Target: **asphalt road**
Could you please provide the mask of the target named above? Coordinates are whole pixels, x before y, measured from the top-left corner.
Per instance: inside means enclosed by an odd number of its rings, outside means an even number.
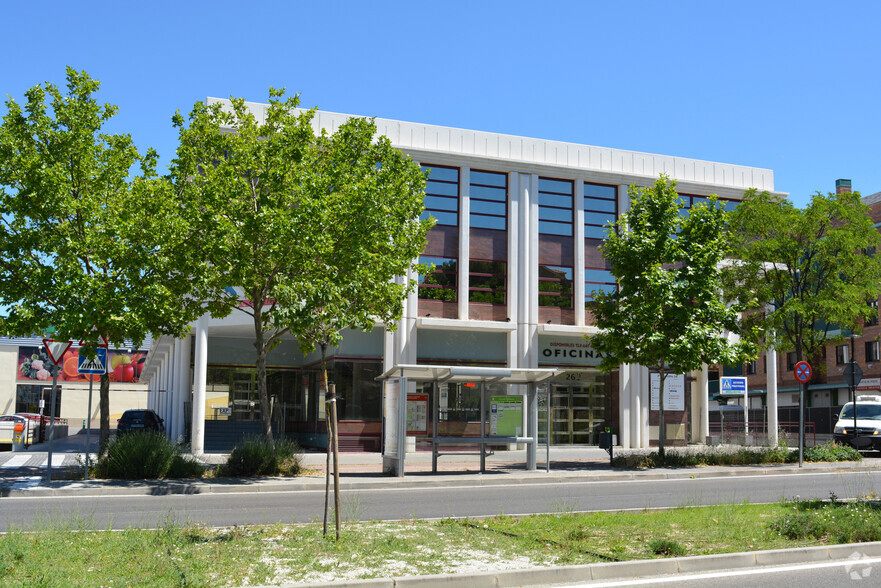
[[[524,484],[514,480],[509,484],[477,486],[471,476],[448,482],[443,486],[402,487],[392,482],[380,489],[345,489],[341,491],[342,512],[346,520],[390,520],[412,518],[432,518],[604,510],[636,509],[733,503],[762,503],[794,498],[829,498],[831,494],[843,499],[881,493],[881,471],[859,471],[855,472],[790,473],[686,479],[648,479],[597,481],[575,478],[570,482]],[[282,522],[306,522],[319,520],[323,507],[323,489],[274,491],[261,487],[259,492],[133,496],[43,496],[39,497],[15,496],[0,498],[0,529],[20,528],[29,529],[49,525],[122,529],[130,527],[156,528],[171,520],[178,524],[189,522],[217,526]]]

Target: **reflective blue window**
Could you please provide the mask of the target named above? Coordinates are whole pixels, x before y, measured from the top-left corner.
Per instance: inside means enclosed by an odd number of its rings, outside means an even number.
[[[459,177],[459,172],[458,168],[440,167],[429,165],[423,165],[422,169],[429,172],[429,181],[443,181],[447,182],[458,183]]]
[[[487,214],[505,217],[507,209],[505,202],[495,202],[472,199],[470,203],[472,217],[475,215],[485,215]]]
[[[607,233],[608,229],[601,226],[593,226],[585,225],[585,238],[594,239],[604,239],[607,237]]]
[[[584,211],[584,218],[585,224],[594,225],[599,225],[601,226],[610,223],[614,223],[616,219],[615,213],[603,213]]]
[[[470,180],[472,185],[492,186],[507,189],[507,173],[487,172],[471,170],[470,175]]]
[[[423,165],[422,170],[430,172],[426,184],[425,211],[421,218],[426,218],[430,215],[436,219],[437,224],[441,225],[458,226],[459,169],[455,168],[442,167],[431,165]]]
[[[470,175],[470,225],[475,228],[484,228],[502,230],[507,229],[507,174],[503,173],[471,170]]]
[[[571,224],[572,218],[572,210],[552,208],[548,207],[539,207],[539,219],[541,220],[565,222]]]
[[[539,178],[539,192],[538,196],[539,212],[539,233],[568,236],[573,234],[572,224],[573,218],[574,186],[572,181]]]
[[[453,198],[434,196],[425,196],[425,208],[431,210],[442,210],[456,212],[458,209],[458,200]]]

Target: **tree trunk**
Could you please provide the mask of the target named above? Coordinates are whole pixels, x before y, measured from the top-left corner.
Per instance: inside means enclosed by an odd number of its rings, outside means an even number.
[[[110,426],[109,399],[110,381],[108,372],[100,375],[99,396],[100,426],[99,433],[99,448],[98,455],[100,456],[105,454],[110,438]]]
[[[274,443],[271,424],[271,408],[267,389],[266,360],[267,352],[265,340],[265,333],[263,325],[261,309],[257,308],[258,302],[254,302],[255,307],[254,312],[255,340],[255,346],[257,354],[256,366],[257,370],[257,387],[261,421],[264,436],[270,446],[274,446]]]
[[[327,409],[327,395],[328,389],[327,382],[326,359],[326,351],[327,343],[320,343],[321,352],[322,382],[325,393],[325,418],[327,425],[328,436],[326,456],[326,480],[323,524],[323,536],[326,537],[327,533],[327,525],[329,505],[331,458],[332,452],[331,446],[333,439],[332,423],[329,417],[329,412]]]

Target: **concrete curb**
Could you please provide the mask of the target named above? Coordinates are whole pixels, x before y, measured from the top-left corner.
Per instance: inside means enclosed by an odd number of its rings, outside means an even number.
[[[881,542],[874,542],[753,552],[747,552],[651,560],[641,560],[622,562],[487,572],[472,574],[452,574],[313,583],[308,585],[317,588],[423,588],[436,586],[446,588],[512,588],[521,586],[567,584],[603,580],[608,581],[727,570],[737,570],[828,561],[845,561],[855,553],[870,557],[881,557]],[[307,585],[302,584],[283,584],[281,588],[293,588]]]
[[[447,473],[429,474],[417,473],[404,478],[389,477],[378,474],[361,479],[344,475],[341,480],[341,490],[369,490],[393,487],[398,488],[450,487],[463,485],[480,486],[571,483],[576,482],[614,482],[640,480],[700,479],[721,477],[852,472],[881,470],[881,463],[839,462],[835,463],[810,463],[801,468],[787,465],[711,467],[668,470],[591,471],[557,472],[510,472],[455,474]],[[0,494],[9,497],[107,496],[168,495],[185,495],[267,492],[324,491],[324,476],[303,478],[267,478],[247,480],[227,479],[188,481],[140,481],[130,482],[97,480],[83,481],[54,481],[46,485],[0,490]]]

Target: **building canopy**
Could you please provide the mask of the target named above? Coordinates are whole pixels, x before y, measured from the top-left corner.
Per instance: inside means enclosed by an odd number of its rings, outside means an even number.
[[[476,382],[511,384],[534,384],[544,382],[562,373],[560,370],[545,368],[528,369],[524,368],[500,368],[490,367],[456,366],[422,365],[403,364],[395,366],[376,378],[379,380],[385,380],[393,378],[406,378],[410,381],[419,382],[459,383]]]

